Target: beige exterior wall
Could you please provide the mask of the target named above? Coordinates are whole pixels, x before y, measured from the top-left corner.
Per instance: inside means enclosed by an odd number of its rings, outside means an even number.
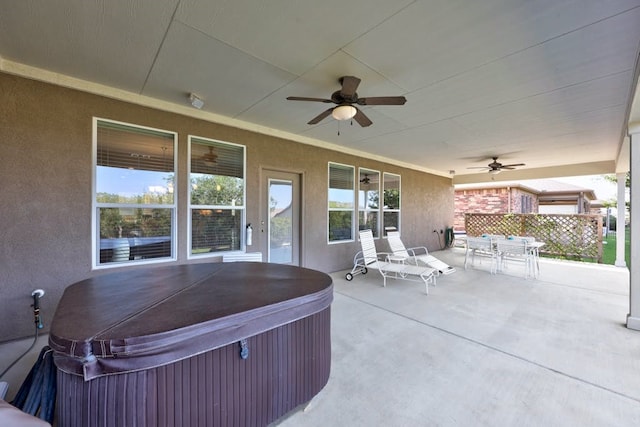
[[[33,334],[33,316],[30,307],[32,289],[41,288],[47,293],[41,302],[45,333],[64,289],[72,283],[95,275],[123,269],[92,271],[91,244],[92,117],[98,117],[178,132],[178,228],[177,263],[210,262],[218,259],[187,261],[187,139],[189,134],[245,145],[247,149],[247,191],[246,222],[254,224],[253,245],[248,250],[259,250],[264,238],[256,227],[261,217],[260,171],[265,168],[297,172],[302,175],[302,266],[328,272],[350,268],[354,254],[359,250],[358,242],[327,245],[327,162],[332,161],[401,175],[402,201],[401,230],[407,246],[425,245],[432,250],[439,249],[438,236],[432,232],[452,225],[453,219],[453,188],[450,179],[355,156],[218,124],[10,75],[0,73],[0,178],[2,182],[2,236],[0,290],[0,342]],[[381,250],[388,248],[382,239],[378,244]]]

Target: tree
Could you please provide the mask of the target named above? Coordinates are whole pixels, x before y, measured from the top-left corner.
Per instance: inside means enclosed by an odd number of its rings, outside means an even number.
[[[616,183],[616,185],[618,181],[617,179],[617,175],[613,174],[608,174],[603,176],[604,179],[610,182]],[[625,186],[628,190],[631,186],[631,179],[630,172],[625,173]],[[617,207],[617,200],[609,200],[604,203],[604,207]],[[630,202],[626,200],[625,205],[628,210],[630,207]]]
[[[618,182],[617,177],[617,175],[613,174],[606,174],[608,175],[604,175],[604,179],[611,182],[616,183]],[[630,172],[626,172],[625,182],[625,186],[626,188],[630,188],[631,184],[631,179]]]
[[[240,227],[241,215],[237,214],[232,206],[240,206],[244,205],[243,192],[243,179],[231,176],[204,174],[191,177],[191,203],[193,207],[199,206],[199,209],[194,209],[192,216],[192,245],[193,249],[226,250],[240,250]]]
[[[243,179],[234,177],[219,175],[202,175],[192,178],[191,183],[191,203],[194,205],[210,205],[221,206],[244,205],[243,194]]]

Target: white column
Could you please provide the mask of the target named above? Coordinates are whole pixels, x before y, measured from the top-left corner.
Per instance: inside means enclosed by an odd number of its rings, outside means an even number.
[[[631,204],[630,211],[630,264],[629,268],[630,272],[630,304],[629,313],[627,317],[627,326],[629,329],[640,330],[640,129],[636,128],[637,133],[631,133],[630,150],[631,190],[630,200]]]
[[[626,187],[626,173],[616,173],[617,183],[617,208],[616,231],[616,255],[615,266],[622,267],[626,267],[625,254],[625,245],[626,235],[625,231],[626,211],[625,201],[626,193],[625,195]]]

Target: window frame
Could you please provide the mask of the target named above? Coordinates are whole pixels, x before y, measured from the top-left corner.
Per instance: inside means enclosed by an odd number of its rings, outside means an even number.
[[[367,204],[365,199],[365,209],[361,209],[360,204],[360,194],[362,183],[360,180],[362,175],[369,173],[370,174],[376,174],[378,178],[377,181],[377,186],[376,190],[378,194],[378,206],[376,210],[377,214],[376,223],[376,229],[372,231],[375,239],[380,239],[381,217],[382,213],[380,195],[381,197],[381,183],[382,171],[372,169],[368,168],[360,167],[358,169],[358,188],[357,197],[358,201],[357,206],[358,217],[357,218],[358,222],[357,227],[359,232],[361,230],[360,217],[360,212],[373,212],[373,209],[366,209]]]
[[[402,175],[388,172],[383,172],[383,181],[381,210],[382,212],[382,237],[386,238],[387,234],[387,227],[385,224],[385,213],[390,213],[397,212],[397,231],[400,232],[401,230],[401,215],[402,197],[401,180],[401,176]],[[392,176],[397,177],[397,181],[398,183],[397,187],[398,193],[398,205],[397,209],[391,209],[387,208],[385,204],[387,187],[387,176]],[[396,182],[394,180],[388,182]]]
[[[356,212],[358,207],[357,194],[355,183],[356,166],[333,162],[328,162],[327,171],[327,228],[326,226],[327,234],[327,244],[331,245],[336,244],[355,242],[355,228],[357,224]],[[331,169],[332,165],[344,168],[348,168],[351,169],[351,180],[352,186],[351,190],[352,194],[351,201],[352,205],[351,209],[341,208],[331,208],[330,204],[331,202],[331,198],[329,194],[332,188],[331,185]],[[331,240],[330,219],[331,212],[348,212],[351,211],[351,225],[350,229],[351,233],[351,238],[349,239]]]
[[[109,119],[93,116],[92,121],[92,164],[91,191],[92,197],[91,232],[91,266],[92,270],[98,270],[137,265],[143,265],[172,262],[177,261],[177,240],[178,236],[177,225],[178,178],[177,168],[178,164],[178,132]],[[171,204],[144,203],[143,204],[100,202],[97,201],[98,136],[98,123],[108,123],[130,128],[149,131],[171,135],[173,140],[173,200]],[[146,258],[121,262],[100,263],[100,225],[99,210],[103,208],[134,209],[169,209],[171,213],[171,220],[170,224],[171,230],[171,257]]]
[[[187,140],[187,180],[188,184],[187,197],[187,259],[199,259],[224,256],[222,255],[230,253],[246,252],[247,247],[246,242],[246,216],[247,194],[246,188],[247,182],[246,174],[247,172],[247,149],[245,145],[189,134]],[[212,144],[217,144],[230,146],[242,149],[242,165],[243,181],[242,185],[243,197],[243,205],[193,205],[191,199],[192,188],[191,183],[192,165],[191,158],[194,139],[200,140],[195,142],[203,145]],[[219,251],[199,253],[194,254],[192,246],[193,212],[196,209],[205,209],[240,210],[241,214],[239,234],[240,238],[240,248],[226,251]]]

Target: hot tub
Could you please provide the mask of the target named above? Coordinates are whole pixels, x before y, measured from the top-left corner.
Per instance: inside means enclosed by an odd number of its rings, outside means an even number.
[[[256,426],[268,424],[315,396],[328,381],[331,356],[330,333],[330,306],[333,296],[332,279],[326,274],[305,268],[265,263],[238,262],[183,265],[140,269],[102,275],[73,284],[65,290],[52,321],[49,341],[58,371],[57,426]]]

